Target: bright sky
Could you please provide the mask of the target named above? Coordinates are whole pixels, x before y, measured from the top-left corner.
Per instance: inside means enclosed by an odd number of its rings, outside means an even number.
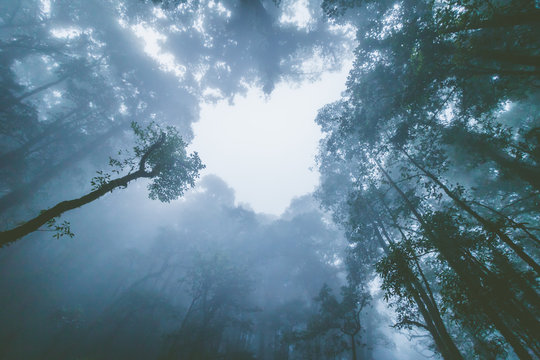
[[[306,82],[300,86],[284,83],[278,85],[267,100],[259,90],[251,89],[246,97],[238,97],[233,106],[224,101],[214,105],[205,103],[202,107],[201,120],[193,126],[195,138],[190,148],[198,153],[207,167],[203,174],[215,174],[222,178],[235,190],[238,203],[249,204],[255,211],[278,215],[282,213],[293,197],[299,196],[313,191],[318,182],[319,174],[314,168],[318,142],[321,136],[320,129],[314,122],[318,109],[328,103],[337,100],[344,89],[348,67],[337,73],[325,73],[320,80],[312,83]]]

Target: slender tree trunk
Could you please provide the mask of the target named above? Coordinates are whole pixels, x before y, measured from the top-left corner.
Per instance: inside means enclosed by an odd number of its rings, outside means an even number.
[[[540,190],[540,170],[536,167],[523,163],[518,160],[512,158],[498,149],[491,148],[487,153],[486,151],[486,155],[491,158],[501,167],[505,174],[513,177],[517,177],[523,180],[533,186],[536,190]]]
[[[526,253],[521,246],[513,242],[504,231],[501,230],[498,226],[482,216],[475,211],[446,186],[433,174],[424,168],[409,155],[406,151],[402,150],[402,151],[410,161],[413,164],[423,173],[441,188],[454,202],[460,208],[466,212],[479,222],[483,226],[486,231],[494,233],[506,244],[524,261],[535,270],[538,275],[540,275],[540,265]]]
[[[496,310],[497,306],[493,303],[497,299],[493,299],[489,288],[485,289],[477,277],[464,270],[462,265],[456,263],[456,259],[461,256],[448,254],[436,235],[432,233],[429,226],[424,220],[422,216],[399,187],[382,166],[378,160],[374,159],[377,166],[389,183],[395,189],[406,204],[407,208],[410,210],[426,232],[431,241],[437,248],[451,267],[467,285],[468,289],[468,296],[478,301],[485,313],[499,331],[512,347],[520,359],[532,360],[531,356],[525,348],[516,334],[500,316],[499,312]]]
[[[413,261],[422,281],[417,279],[417,276],[413,273],[412,269],[408,269],[411,275],[415,280],[414,283],[419,290],[419,294],[431,315],[432,320],[442,342],[445,344],[447,353],[453,358],[463,358],[458,348],[446,327],[443,320],[429,283],[416,257],[413,260]],[[402,237],[403,241],[408,241],[408,239],[401,229],[398,226],[398,229]],[[381,227],[386,237],[390,240],[388,233],[381,222]],[[397,227],[397,221],[397,220],[392,215],[392,220]],[[389,210],[383,202],[383,205],[389,213]]]
[[[497,302],[492,305],[492,309],[498,308],[503,311],[501,314],[507,314],[506,324],[501,323],[501,326],[507,326],[514,329],[534,353],[538,354],[538,343],[534,340],[536,335],[540,330],[536,315],[523,303],[523,299],[519,299],[514,295],[522,292],[524,297],[536,298],[537,294],[531,287],[521,281],[510,282],[490,270],[481,263],[469,253],[467,256],[473,265],[480,269],[470,273],[475,273],[489,286],[490,297],[487,302]],[[494,228],[493,232],[506,243],[510,242],[513,244],[507,235],[492,222],[482,217],[477,213],[462,200],[454,194],[439,180],[431,173],[422,167],[409,156],[405,153],[408,157],[418,168],[438,185],[464,210],[475,217],[487,231]],[[515,294],[511,291],[517,284],[519,288]],[[490,310],[493,316],[499,316],[499,312]],[[534,307],[537,301],[529,303]],[[463,276],[472,275],[469,273],[463,273]],[[461,268],[464,266],[458,265],[453,266]],[[446,258],[452,258],[452,255]]]
[[[355,335],[353,334],[350,335],[351,341],[352,359],[353,360],[357,360],[356,346],[355,339]]]
[[[1,104],[3,105],[0,109],[0,111],[4,111],[12,106],[16,103],[20,103],[23,100],[40,92],[48,89],[58,84],[71,77],[75,73],[69,72],[61,76],[57,79],[26,92],[18,96],[14,96],[14,102],[11,104]],[[95,67],[99,64],[99,61],[102,57],[92,65],[89,66],[88,69],[91,69]]]
[[[49,209],[41,212],[38,216],[11,230],[0,232],[0,246],[4,246],[12,243],[30,233],[35,231],[51,220],[70,210],[76,209],[97,199],[119,187],[126,187],[128,183],[139,178],[151,177],[151,175],[143,170],[139,170],[135,172],[111,181],[98,189],[76,199],[61,202]]]
[[[426,324],[426,328],[431,335],[439,352],[444,359],[464,359],[454,341],[448,332],[442,319],[436,303],[431,301],[433,296],[429,297],[425,290],[421,285],[413,271],[407,265],[406,267],[408,274],[407,278],[414,279],[409,283],[404,284],[411,294]],[[378,227],[375,227],[375,234],[384,251],[388,253],[389,249],[383,239]],[[387,241],[392,244],[393,242],[386,232]]]
[[[417,270],[420,275],[425,288],[432,302],[435,306],[436,312],[440,318],[440,313],[437,306],[436,307],[436,302],[432,291],[430,286],[418,261],[417,258],[414,258],[415,265]],[[385,202],[382,196],[379,196],[381,203],[385,209],[388,214],[391,218],[394,225],[398,230],[403,240],[407,242],[408,239],[402,230],[399,226],[397,219],[393,214]],[[371,211],[377,216],[377,220],[380,225],[384,235],[390,240],[390,237],[387,232],[381,219],[377,214],[378,213]]]
[[[420,275],[425,290],[429,296],[429,298],[434,305],[434,308],[438,317],[440,318],[440,313],[437,306],[432,290],[417,259],[415,257],[414,262],[417,270]],[[378,222],[381,229],[384,235],[390,243],[390,237],[380,219],[379,218]],[[405,235],[402,230],[398,228],[403,240],[408,241],[407,237]],[[393,219],[395,225],[397,225],[397,220]],[[442,318],[441,321],[442,324]]]
[[[36,94],[49,88],[60,83],[71,76],[71,74],[67,74],[62,76],[55,80],[38,87],[23,94],[17,97],[15,97],[15,101],[19,102],[25,99],[26,98]]]
[[[454,138],[459,137],[461,140],[458,145],[464,147],[472,152],[476,153],[487,159],[494,162],[505,176],[523,181],[528,183],[537,190],[540,190],[540,170],[538,167],[519,160],[509,155],[501,149],[495,146],[485,139],[481,137],[462,129],[457,129],[458,133],[451,136]],[[510,70],[483,69],[476,67],[483,74],[493,74],[495,71],[501,74],[518,75]],[[525,75],[530,75],[530,71],[520,71]],[[400,148],[401,153],[406,151],[402,148]],[[451,130],[456,132],[456,129]]]
[[[520,229],[529,237],[530,241],[531,240],[537,244],[540,245],[540,240],[536,236],[532,234],[524,224],[520,223],[519,223],[514,220],[509,216],[487,205],[474,201],[475,204],[479,206],[483,207],[496,214],[500,217],[506,221],[508,221],[512,226],[510,227]]]
[[[477,301],[496,328],[508,342],[520,359],[530,360],[534,359],[525,348],[514,330],[510,328],[503,318],[504,314],[497,310],[497,305],[493,306],[493,298],[490,296],[492,292],[490,288],[486,290],[475,274],[475,271],[463,261],[457,260],[461,257],[458,251],[453,251],[439,243],[438,247],[441,254],[452,268],[465,283],[468,289],[469,296]],[[511,310],[502,308],[502,310]]]

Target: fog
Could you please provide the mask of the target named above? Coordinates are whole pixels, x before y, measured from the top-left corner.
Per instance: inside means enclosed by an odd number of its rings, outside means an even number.
[[[337,359],[530,359],[540,356],[538,341],[538,142],[538,74],[534,19],[539,9],[505,0],[499,9],[518,9],[506,19],[499,11],[442,1],[438,8],[423,0],[388,1],[288,0],[2,0],[0,8],[0,359]],[[513,59],[500,54],[495,39],[508,39],[507,47],[521,52]],[[484,44],[491,44],[488,60],[478,52]],[[505,20],[502,29],[492,23]]]

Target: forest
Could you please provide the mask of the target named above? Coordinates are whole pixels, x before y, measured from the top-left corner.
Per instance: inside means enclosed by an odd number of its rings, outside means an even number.
[[[0,359],[313,360],[540,359],[540,0],[0,0]],[[315,188],[288,198],[288,207],[274,213],[261,212],[240,198],[236,185],[224,179],[196,146],[203,135],[193,129],[205,120],[205,108],[224,104],[232,108],[255,88],[267,100],[285,88],[316,84],[320,93],[331,91],[321,78],[341,70],[349,74],[336,100],[319,106],[313,102],[315,116],[309,121],[320,130],[311,170],[319,179]],[[290,172],[286,157],[257,159],[260,164],[283,163],[280,172]],[[297,132],[292,114],[282,132]],[[298,148],[308,141],[306,134],[294,133]],[[258,146],[280,148],[279,137]],[[256,170],[242,175],[246,182],[256,182]],[[233,129],[246,139],[252,136],[248,128]],[[251,116],[255,129],[261,116],[254,110]],[[300,99],[289,99],[291,115]],[[222,135],[224,146],[240,146]],[[280,196],[265,188],[268,197]]]

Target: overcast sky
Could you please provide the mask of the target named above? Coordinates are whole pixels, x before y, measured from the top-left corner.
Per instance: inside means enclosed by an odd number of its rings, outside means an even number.
[[[224,179],[235,191],[237,202],[248,205],[258,212],[280,215],[293,198],[313,191],[318,182],[319,175],[314,166],[318,142],[321,136],[320,130],[314,121],[318,109],[327,103],[337,100],[344,89],[348,69],[348,65],[338,73],[326,73],[316,82],[306,82],[301,85],[286,83],[279,84],[268,98],[259,90],[251,89],[246,97],[237,97],[233,105],[225,101],[215,104],[203,104],[200,121],[194,125],[195,137],[190,149],[198,152],[207,167],[203,174],[215,174]]]

